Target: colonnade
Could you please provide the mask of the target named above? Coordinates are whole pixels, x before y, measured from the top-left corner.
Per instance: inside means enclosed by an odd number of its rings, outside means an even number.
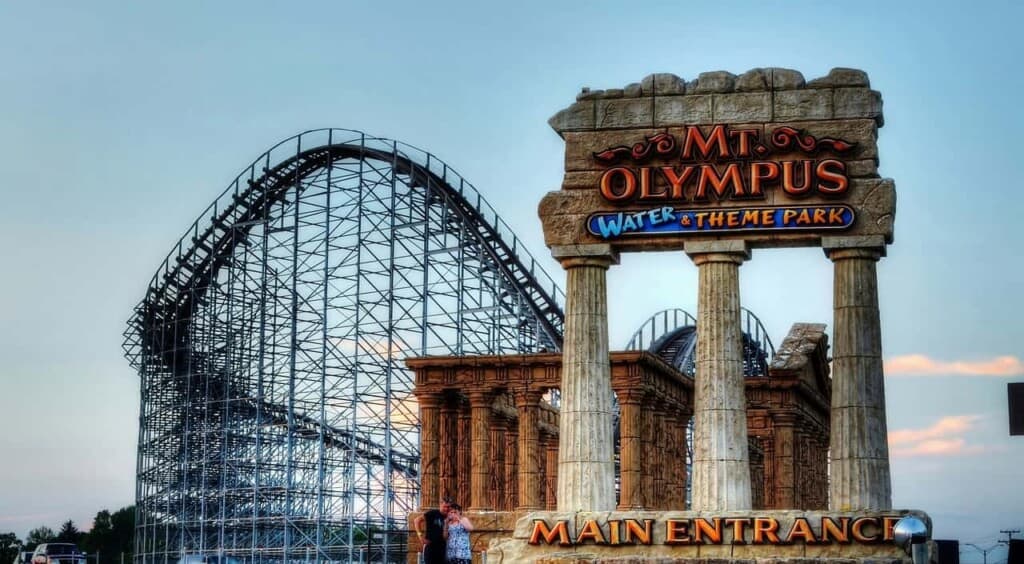
[[[469,390],[441,389],[416,389],[421,421],[421,508],[437,507],[443,498],[451,497],[470,510],[534,510],[555,508],[554,498],[547,493],[554,489],[557,468],[549,465],[558,449],[556,411],[542,402],[542,392],[524,389],[513,393],[483,385]]]
[[[616,390],[620,408],[620,493],[617,508],[621,510],[640,509],[668,509],[685,507],[687,483],[686,466],[686,431],[690,417],[690,409],[656,397],[648,390]]]
[[[834,326],[835,342],[831,407],[831,451],[830,507],[839,511],[891,509],[891,487],[887,445],[880,328],[875,263],[884,253],[885,243],[883,236],[823,237],[822,246],[834,265]],[[740,319],[739,268],[750,256],[750,250],[743,240],[689,241],[684,250],[698,268],[698,341],[694,401],[695,423],[692,510],[746,510],[752,507]],[[611,433],[613,421],[610,366],[608,348],[606,270],[619,259],[610,244],[552,246],[552,254],[567,272],[566,324],[563,344],[564,366],[561,385],[564,399],[561,409],[558,496],[558,511],[607,511],[615,508]]]

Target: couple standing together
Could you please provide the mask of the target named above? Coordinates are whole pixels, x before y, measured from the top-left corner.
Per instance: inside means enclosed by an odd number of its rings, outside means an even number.
[[[471,564],[471,555],[469,534],[473,527],[469,519],[462,514],[462,508],[450,498],[444,498],[439,509],[431,509],[415,519],[414,528],[423,545],[424,564]]]

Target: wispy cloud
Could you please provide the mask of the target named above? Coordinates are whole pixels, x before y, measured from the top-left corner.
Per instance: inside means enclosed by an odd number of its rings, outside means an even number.
[[[914,354],[893,357],[884,362],[885,374],[906,376],[945,375],[980,376],[1005,377],[1024,375],[1024,361],[1014,356],[1000,356],[989,359],[960,361],[944,361],[936,360],[924,355]]]
[[[944,456],[978,454],[985,451],[984,445],[970,445],[962,435],[974,429],[983,418],[979,415],[944,416],[934,424],[923,428],[893,430],[888,436],[891,456],[897,457],[920,456]]]

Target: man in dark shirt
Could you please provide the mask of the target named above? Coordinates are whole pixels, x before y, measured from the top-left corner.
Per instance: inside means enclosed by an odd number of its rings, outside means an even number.
[[[446,542],[444,536],[444,526],[447,515],[453,502],[451,498],[445,497],[442,502],[439,509],[432,509],[417,517],[414,522],[414,527],[419,539],[423,544],[424,564],[444,564],[446,559]]]

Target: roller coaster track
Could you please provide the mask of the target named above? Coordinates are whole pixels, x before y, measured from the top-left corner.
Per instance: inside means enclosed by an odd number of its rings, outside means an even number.
[[[373,159],[393,163],[396,171],[409,175],[412,185],[423,187],[429,195],[442,201],[466,224],[475,228],[474,237],[502,274],[530,299],[526,301],[545,332],[540,339],[556,350],[560,350],[565,317],[555,298],[560,291],[513,235],[511,243],[502,238],[500,226],[508,233],[512,232],[472,186],[446,165],[427,153],[423,165],[400,152],[400,148],[418,149],[392,141],[392,152],[366,146],[365,140],[359,144],[325,145],[306,150],[264,172],[260,178],[247,181],[248,188],[239,192],[240,178],[236,179],[230,205],[218,210],[219,197],[177,243],[177,256],[169,255],[151,281],[147,295],[136,311],[136,315],[130,323],[141,338],[126,341],[126,355],[134,362],[138,362],[137,352],[145,355],[153,351],[188,350],[152,338],[155,329],[170,323],[188,323],[191,300],[201,300],[209,282],[229,259],[236,246],[243,243],[252,226],[265,220],[273,204],[283,202],[293,187],[302,187],[301,179],[337,160],[348,158]],[[186,327],[176,327],[173,331],[155,331],[162,336],[187,335]],[[200,223],[209,214],[211,224],[200,232]],[[432,170],[432,162],[441,164],[441,173]],[[174,358],[166,358],[161,361],[167,366],[173,365]],[[260,157],[249,168],[253,168],[265,157]],[[449,176],[458,182],[458,187],[450,183]],[[488,223],[489,215],[494,217],[494,223]]]
[[[632,350],[647,350],[654,353],[686,374],[692,377],[695,372],[695,359],[698,330],[696,318],[684,310],[676,308],[664,310],[653,315],[633,334],[626,348]],[[746,308],[741,308],[741,328],[743,332],[743,344],[744,374],[749,377],[768,376],[768,365],[775,352],[774,346],[759,318]]]

